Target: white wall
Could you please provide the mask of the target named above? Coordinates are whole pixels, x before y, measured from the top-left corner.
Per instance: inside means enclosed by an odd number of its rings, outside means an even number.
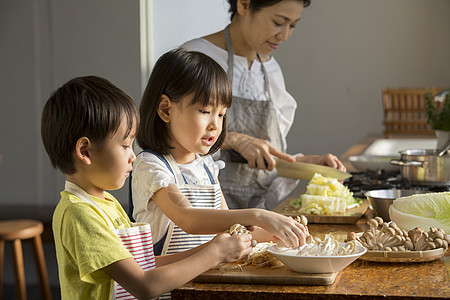
[[[128,93],[135,99],[140,98],[139,1],[105,0],[92,1],[88,0],[67,1],[51,0],[25,0],[21,1],[1,0],[0,5],[0,102],[0,153],[3,157],[3,162],[0,166],[0,204],[56,204],[59,199],[59,192],[63,189],[64,175],[52,169],[42,144],[40,136],[40,122],[42,109],[51,92],[73,77],[93,74],[107,78]],[[119,198],[126,200],[126,191],[118,192]]]
[[[154,35],[154,55],[155,61],[164,53],[177,47],[186,41],[222,30],[228,23],[229,18],[228,13],[228,5],[226,1],[222,0],[172,0],[168,1],[154,0],[153,3],[154,13],[153,17],[154,21],[153,31]]]
[[[288,137],[288,149],[291,153],[302,152],[307,154],[333,152],[340,155],[351,146],[370,133],[382,134],[382,103],[381,92],[383,87],[418,87],[433,86],[450,87],[450,1],[446,0],[425,1],[419,0],[341,0],[337,1],[323,0],[312,0],[312,5],[304,10],[293,37],[274,54],[284,71],[287,88],[299,103],[295,121]]]

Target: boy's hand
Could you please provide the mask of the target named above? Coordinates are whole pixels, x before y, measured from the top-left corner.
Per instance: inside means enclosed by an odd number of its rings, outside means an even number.
[[[252,249],[251,244],[252,236],[249,234],[235,235],[231,236],[230,234],[226,233],[216,235],[211,242],[211,245],[215,247],[215,252],[222,262],[230,262],[235,261],[244,256],[249,254]]]
[[[291,218],[271,211],[261,210],[261,222],[260,226],[275,236],[280,240],[287,246],[296,249],[302,245],[306,242],[306,238],[308,231],[307,227]]]

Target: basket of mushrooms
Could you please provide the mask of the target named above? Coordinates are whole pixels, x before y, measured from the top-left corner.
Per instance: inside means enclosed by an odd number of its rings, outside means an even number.
[[[368,220],[369,228],[361,234],[361,233],[350,232],[347,237],[347,241],[357,241],[369,250],[360,259],[369,261],[382,262],[422,262],[435,260],[445,255],[450,243],[450,235],[447,235],[443,229],[430,227],[428,233],[422,227],[417,227],[409,231],[402,230],[393,222],[384,222],[382,218],[378,217]]]

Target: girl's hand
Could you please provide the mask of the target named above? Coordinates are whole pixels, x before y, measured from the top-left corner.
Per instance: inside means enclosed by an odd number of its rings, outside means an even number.
[[[253,137],[245,134],[233,132],[227,133],[226,143],[224,143],[224,149],[230,148],[240,153],[247,161],[250,168],[265,169],[272,171],[275,167],[275,160],[273,156],[286,160],[290,162],[295,162],[294,158],[288,154],[279,151],[271,145],[269,141]]]
[[[271,242],[269,241],[275,242],[279,240],[276,236],[264,229],[258,226],[249,226],[246,228],[250,231],[253,238],[255,240],[259,243],[264,242]]]
[[[283,242],[287,246],[296,249],[305,243],[308,232],[308,228],[290,217],[284,216],[280,214],[270,211],[264,210],[260,210],[261,214],[260,218],[261,222],[259,226],[263,228]]]
[[[236,235],[231,236],[231,235],[227,233],[223,233],[215,236],[211,242],[211,246],[216,247],[215,251],[216,255],[220,258],[222,262],[230,262],[235,261],[244,256],[249,254],[252,250],[251,243],[252,237],[250,234]]]
[[[337,169],[341,171],[346,172],[346,168],[343,164],[335,155],[329,153],[321,156],[317,155],[310,155],[304,156],[301,154],[296,155],[295,157],[295,161],[315,164],[328,166]]]

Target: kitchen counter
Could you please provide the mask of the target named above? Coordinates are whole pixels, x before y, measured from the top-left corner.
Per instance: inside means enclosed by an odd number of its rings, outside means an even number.
[[[172,292],[172,299],[212,299],[216,300],[224,299],[338,299],[450,299],[450,250],[445,256],[432,262],[412,263],[384,263],[363,261],[358,259],[339,273],[333,284],[325,286],[273,285],[251,284],[234,284],[190,282]],[[309,229],[312,235],[323,238],[326,233],[330,233],[340,241],[344,240],[348,232],[360,232],[365,230],[367,220],[375,216],[370,208],[356,224],[308,224]],[[380,136],[370,136],[348,149],[340,158],[346,166],[349,171],[355,171],[347,159],[351,156],[360,154]]]
[[[200,283],[192,281],[177,289],[172,292],[172,299],[212,299],[216,300],[223,299],[323,299],[435,299],[450,298],[450,250],[445,256],[432,262],[414,263],[382,263],[357,260],[339,273],[334,283],[327,286],[268,285],[249,284]],[[330,233],[338,239],[342,241],[351,230],[357,232],[365,230],[367,218],[373,218],[373,212],[369,209],[364,216],[355,224],[344,225],[340,224],[308,224],[309,229],[312,235],[322,238],[326,233]]]
[[[352,146],[345,152],[341,155],[340,159],[344,165],[347,169],[348,172],[353,172],[357,171],[352,165],[349,161],[349,157],[352,156],[359,155],[365,151],[374,141],[383,137],[372,135],[365,138],[356,144]]]

